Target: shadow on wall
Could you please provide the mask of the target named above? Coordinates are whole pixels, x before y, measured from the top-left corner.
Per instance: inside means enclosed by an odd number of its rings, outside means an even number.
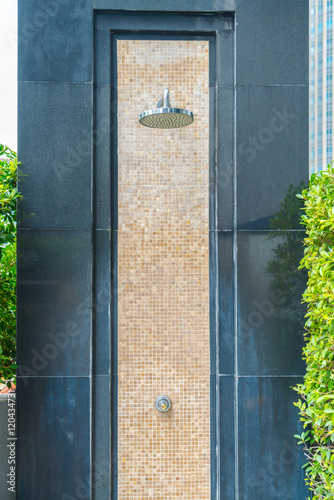
[[[270,219],[269,223],[271,231],[269,239],[273,240],[279,238],[279,242],[276,247],[272,249],[273,257],[268,263],[266,270],[271,276],[271,281],[269,287],[271,292],[276,291],[280,292],[285,302],[275,308],[274,317],[297,321],[299,325],[303,325],[306,312],[306,306],[301,302],[302,296],[306,288],[307,276],[307,270],[303,269],[299,270],[300,262],[304,254],[303,243],[304,234],[301,219],[303,202],[295,196],[308,187],[302,182],[297,186],[290,185],[284,199],[281,203],[281,209],[275,216]]]

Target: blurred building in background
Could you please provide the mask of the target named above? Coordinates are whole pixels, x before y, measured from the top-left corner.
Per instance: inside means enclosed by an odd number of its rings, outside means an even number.
[[[332,106],[333,80],[332,76],[333,58],[333,0],[310,0],[310,93],[309,126],[310,140],[309,144],[310,150],[310,174],[325,169],[328,163],[333,160],[333,113]]]

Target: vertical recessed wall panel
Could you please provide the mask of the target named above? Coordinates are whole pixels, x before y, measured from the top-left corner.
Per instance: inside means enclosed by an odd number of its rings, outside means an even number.
[[[119,226],[118,279],[118,499],[173,499],[210,500],[210,376],[209,315],[209,222],[208,218],[209,122],[209,42],[195,40],[117,40],[118,81],[118,222]],[[193,111],[195,119],[194,124],[183,128],[165,130],[145,128],[138,123],[139,112],[154,108],[165,87],[169,88],[171,105]],[[160,395],[168,395],[172,401],[172,408],[167,414],[158,414],[153,402]]]

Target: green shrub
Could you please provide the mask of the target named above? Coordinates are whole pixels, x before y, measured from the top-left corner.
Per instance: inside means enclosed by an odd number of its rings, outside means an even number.
[[[299,196],[305,203],[302,222],[306,227],[306,232],[304,256],[299,267],[308,269],[308,286],[303,296],[303,301],[307,303],[305,334],[306,345],[303,352],[306,363],[306,373],[303,383],[294,388],[302,396],[296,404],[300,412],[300,418],[304,425],[305,430],[299,438],[299,443],[303,443],[308,462],[306,466],[306,482],[313,494],[313,500],[334,498],[334,325],[334,168],[332,163],[326,171],[311,176],[309,189],[304,190]]]
[[[0,144],[0,381],[6,381],[10,386],[10,380],[15,378],[15,374],[16,366],[15,362],[16,354],[16,204],[19,196],[17,190],[17,160],[16,153],[4,146]]]

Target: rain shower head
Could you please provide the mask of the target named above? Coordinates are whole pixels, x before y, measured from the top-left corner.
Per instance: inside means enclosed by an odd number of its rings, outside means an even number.
[[[140,124],[150,128],[158,128],[163,129],[178,128],[190,125],[194,120],[193,112],[183,109],[170,107],[169,98],[169,90],[166,88],[163,93],[163,98],[157,102],[157,108],[145,111],[139,115],[139,120]]]

